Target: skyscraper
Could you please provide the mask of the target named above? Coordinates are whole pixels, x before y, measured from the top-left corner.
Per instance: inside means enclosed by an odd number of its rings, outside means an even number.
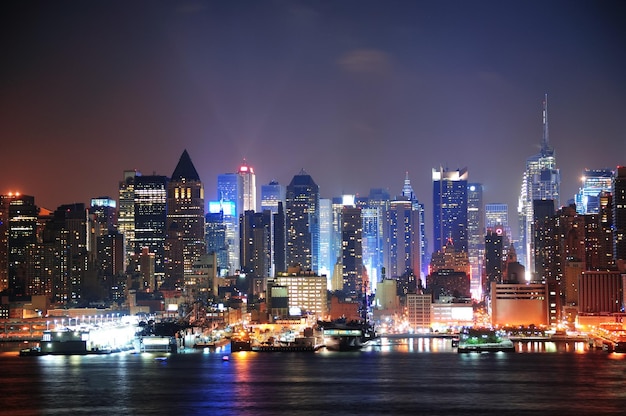
[[[162,284],[165,276],[165,245],[167,214],[167,189],[168,177],[159,175],[135,176],[134,190],[135,194],[135,209],[134,218],[135,226],[134,251],[136,258],[142,253],[144,247],[148,248],[148,253],[154,253],[155,261],[155,276],[157,289]]]
[[[243,201],[242,211],[238,213],[239,215],[246,211],[252,210],[253,211],[258,211],[257,204],[256,182],[254,170],[251,166],[248,166],[245,161],[239,168],[238,173],[242,180],[242,203]]]
[[[612,169],[585,169],[582,178],[582,185],[579,191],[575,196],[576,210],[579,214],[595,214],[599,212],[599,195],[603,192],[611,192],[613,173]]]
[[[343,281],[343,291],[348,295],[356,299],[361,298],[366,292],[368,284],[364,280],[363,266],[362,245],[362,221],[361,208],[353,205],[344,205],[342,212],[342,259]]]
[[[479,300],[481,289],[482,263],[483,255],[485,249],[484,240],[485,231],[483,209],[483,186],[479,183],[469,183],[467,187],[468,212],[467,217],[467,231],[468,255],[471,267],[470,286],[472,293]]]
[[[37,220],[39,209],[34,202],[34,197],[14,193],[6,195],[0,195],[0,238],[2,261],[5,268],[0,275],[0,290],[8,288],[11,295],[22,296],[33,294],[29,288],[33,285],[33,277],[32,268],[35,262],[34,256],[36,251],[37,239]]]
[[[287,266],[300,264],[304,270],[309,269],[316,273],[318,269],[319,237],[320,233],[319,214],[319,188],[310,175],[302,169],[291,181],[286,190],[286,208],[285,212],[286,226]]]
[[[467,185],[468,175],[467,168],[459,169],[452,171],[441,168],[432,170],[433,190],[433,225],[434,251],[440,251],[450,240],[457,251],[467,252],[468,248],[467,234],[468,218],[468,208]]]
[[[618,166],[614,177],[612,186],[613,200],[613,218],[614,240],[614,259],[616,263],[619,261],[626,261],[626,166]]]
[[[135,178],[141,176],[141,173],[135,170],[126,170],[123,175],[123,179],[119,184],[118,219],[118,231],[124,236],[125,266],[129,266],[132,257],[135,253],[135,234],[135,222],[134,218],[135,212]]]
[[[424,277],[427,273],[428,258],[427,257],[427,244],[425,228],[425,213],[424,204],[420,203],[411,186],[408,171],[406,173],[401,195],[411,201],[412,209],[413,210],[418,212],[419,230],[419,236],[420,240],[419,242],[420,258],[419,260],[422,270],[414,270],[414,273],[418,276]]]
[[[267,184],[261,186],[261,211],[270,210],[272,214],[278,213],[278,202],[285,202],[285,195],[286,191],[284,186],[279,184],[277,181],[273,180]]]
[[[413,203],[404,197],[399,197],[395,200],[391,201],[389,208],[385,213],[385,223],[383,237],[385,242],[384,247],[384,266],[386,269],[386,274],[389,278],[396,279],[409,273],[419,276],[421,255],[420,250],[420,218],[419,211],[413,209]]]
[[[502,203],[486,203],[485,206],[485,229],[488,230],[490,229],[495,230],[496,227],[500,226],[504,229],[504,234],[510,236],[510,228],[508,218],[508,204]]]
[[[539,153],[527,159],[525,172],[523,176],[518,208],[520,228],[520,236],[527,274],[535,272],[534,254],[533,200],[554,200],[554,207],[560,207],[560,173],[556,165],[555,153],[549,142],[547,102],[547,93],[543,99],[542,122],[542,132],[541,149]]]
[[[240,264],[239,217],[243,212],[244,205],[243,200],[244,191],[243,176],[238,173],[227,173],[218,175],[217,189],[218,195],[218,201],[224,209],[229,205],[233,207],[223,210],[223,220],[226,227],[226,245],[228,252],[228,273],[233,274],[240,269]]]
[[[166,279],[172,288],[183,284],[184,276],[193,273],[193,264],[200,259],[201,255],[206,253],[206,247],[204,238],[205,228],[204,190],[203,185],[187,151],[184,150],[167,186],[166,258]]]

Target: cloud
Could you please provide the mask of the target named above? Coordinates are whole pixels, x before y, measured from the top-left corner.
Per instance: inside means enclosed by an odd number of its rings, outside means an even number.
[[[344,55],[339,58],[337,62],[340,68],[344,71],[351,73],[385,75],[391,71],[392,65],[390,56],[384,51],[373,49],[357,49],[345,53]]]

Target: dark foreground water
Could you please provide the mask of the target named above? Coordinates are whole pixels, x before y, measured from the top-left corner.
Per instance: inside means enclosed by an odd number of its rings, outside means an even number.
[[[564,344],[519,344],[519,353],[456,354],[447,340],[395,340],[392,345],[350,353],[262,353],[242,352],[229,355],[230,361],[223,361],[223,353],[187,352],[170,356],[163,360],[157,355],[114,354],[106,356],[64,356],[20,357],[13,353],[0,353],[0,415],[255,415],[519,415],[626,415],[626,355],[584,350],[584,345]]]

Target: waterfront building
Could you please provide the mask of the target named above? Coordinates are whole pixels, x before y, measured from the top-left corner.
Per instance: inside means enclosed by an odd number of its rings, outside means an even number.
[[[123,172],[123,180],[119,182],[118,216],[117,225],[119,231],[124,237],[124,256],[125,268],[131,264],[131,259],[135,252],[135,221],[134,217],[135,213],[135,178],[141,176],[141,173],[135,170],[128,170]]]
[[[626,261],[626,166],[618,166],[612,183],[613,205],[613,228],[614,232],[613,236],[614,240],[614,245],[613,256],[616,263],[620,261]]]
[[[474,322],[473,308],[471,303],[460,303],[440,302],[431,304],[431,327],[435,330],[445,331],[450,328],[459,328],[472,326]]]
[[[469,183],[467,186],[467,234],[468,256],[471,268],[470,275],[470,285],[472,294],[475,299],[480,299],[482,290],[481,282],[482,278],[483,260],[485,248],[484,244],[485,226],[485,217],[483,211],[483,186],[479,183]]]
[[[167,189],[168,177],[160,175],[147,175],[145,176],[136,176],[134,184],[135,198],[135,208],[134,219],[135,223],[134,252],[137,257],[142,252],[144,247],[148,247],[150,253],[155,253],[155,275],[158,287],[162,284],[165,276],[165,245],[167,214]]]
[[[431,325],[431,316],[432,294],[427,294],[409,293],[406,297],[406,305],[409,325],[412,330],[420,332],[430,331]]]
[[[549,324],[548,310],[548,288],[546,284],[540,283],[504,284],[493,282],[491,286],[491,324],[494,326],[528,326],[532,325],[539,326]]]
[[[583,271],[580,278],[579,291],[579,312],[587,314],[596,313],[614,313],[623,312],[624,304],[624,274],[618,271]]]
[[[203,185],[187,151],[184,150],[167,185],[167,199],[166,243],[165,247],[166,253],[166,281],[169,288],[181,287],[184,282],[184,276],[192,273],[195,262],[206,252],[205,231],[205,216],[204,193]]]
[[[523,249],[524,262],[528,274],[535,272],[534,221],[536,217],[533,210],[533,201],[538,200],[553,200],[556,207],[560,207],[560,172],[556,165],[555,150],[550,146],[548,126],[547,93],[543,99],[542,120],[542,133],[541,149],[539,153],[527,159],[526,166],[523,176],[518,206],[521,245]],[[529,274],[526,280],[530,280]]]
[[[286,190],[286,208],[285,206],[287,261],[288,266],[299,264],[305,270],[311,270],[316,273],[318,269],[320,228],[319,217],[319,188],[310,175],[302,169],[291,181]]]
[[[327,280],[325,276],[320,276],[311,271],[307,271],[297,267],[290,267],[286,273],[278,273],[273,280],[273,285],[283,286],[287,288],[289,309],[291,311],[300,311],[301,314],[307,314],[315,316],[318,319],[325,319],[328,312],[327,299]],[[289,315],[295,315],[293,312]]]
[[[433,224],[434,252],[440,251],[449,241],[460,251],[468,251],[467,231],[468,221],[468,199],[467,195],[468,187],[468,173],[467,168],[452,170],[441,168],[432,170],[433,192]]]
[[[612,188],[612,180],[614,173],[611,169],[585,169],[581,179],[582,185],[575,197],[576,211],[580,214],[595,214],[599,212],[600,194],[603,192],[611,192]]]

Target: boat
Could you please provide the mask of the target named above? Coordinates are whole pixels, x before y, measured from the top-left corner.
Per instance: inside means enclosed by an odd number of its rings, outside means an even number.
[[[515,352],[515,345],[511,340],[499,334],[495,331],[488,329],[475,329],[471,328],[460,332],[459,341],[457,349],[457,353],[469,353],[474,352],[478,353],[487,352]]]
[[[352,351],[359,350],[372,341],[377,338],[374,329],[365,322],[357,321],[346,322],[342,319],[337,321],[318,321],[317,325],[318,331],[321,331],[325,347],[329,350],[334,351]]]

